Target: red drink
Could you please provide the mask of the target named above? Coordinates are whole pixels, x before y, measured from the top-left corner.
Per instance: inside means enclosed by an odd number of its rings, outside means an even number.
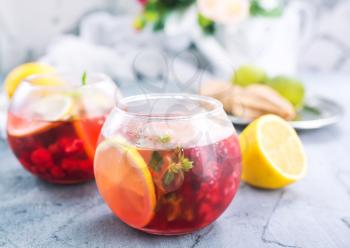
[[[149,233],[165,235],[175,235],[189,233],[202,228],[210,224],[220,216],[232,201],[239,186],[241,170],[241,153],[236,133],[232,125],[226,117],[221,104],[212,99],[197,96],[181,95],[155,95],[127,97],[111,112],[101,132],[101,141],[97,148],[94,163],[94,168],[98,189],[103,198],[114,213],[125,223],[135,228]],[[188,112],[183,112],[184,107],[192,107]],[[169,109],[173,109],[175,113],[168,113]],[[148,110],[153,112],[144,114]]]
[[[83,75],[63,74],[37,75],[24,80],[19,86],[12,99],[8,114],[8,120],[7,131],[9,144],[21,164],[29,171],[40,178],[53,183],[68,184],[83,182],[94,178],[93,167],[93,161],[98,138],[102,126],[106,116],[112,108],[116,99],[119,95],[115,85],[109,78],[101,74],[92,73]]]
[[[93,171],[93,159],[99,133],[105,118],[104,116],[96,118],[78,120],[50,122],[40,121],[31,121],[9,114],[8,119],[8,142],[15,155],[24,167],[33,174],[49,182],[66,184],[83,182],[94,178]],[[18,131],[19,126],[26,126],[27,130],[33,127],[28,134],[19,134]]]
[[[177,234],[188,233],[202,228],[208,225],[218,218],[231,202],[239,186],[241,169],[241,156],[239,144],[235,135],[231,136],[214,144],[209,145],[183,149],[184,157],[193,162],[193,167],[186,172],[182,171],[174,174],[172,181],[167,186],[165,178],[170,169],[170,164],[165,162],[159,171],[155,171],[148,161],[148,166],[151,172],[153,180],[157,188],[156,192],[157,206],[152,220],[142,229],[149,232],[159,234]],[[146,150],[139,150],[146,161],[157,153],[162,157],[162,161],[165,161],[172,157],[176,157],[179,151],[175,150],[152,151]]]

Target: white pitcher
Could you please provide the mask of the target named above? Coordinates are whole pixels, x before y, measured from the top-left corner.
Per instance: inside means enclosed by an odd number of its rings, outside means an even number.
[[[296,73],[300,47],[311,33],[313,25],[314,14],[310,4],[299,1],[290,1],[285,8],[282,16],[278,18],[258,17],[252,17],[235,27],[220,27],[215,38],[202,36],[197,38],[195,42],[197,46],[206,57],[211,61],[215,71],[226,76],[230,76],[235,68],[243,64],[251,64],[259,66],[265,69],[270,75],[283,74],[292,75]]]

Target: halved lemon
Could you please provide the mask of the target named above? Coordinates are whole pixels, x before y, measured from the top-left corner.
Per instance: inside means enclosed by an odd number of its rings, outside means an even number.
[[[272,189],[280,188],[299,180],[306,174],[306,158],[302,144],[295,130],[284,120],[274,115],[266,115],[256,120],[252,123],[241,133],[239,138],[243,156],[242,180],[249,184],[258,187]]]
[[[16,90],[17,87],[23,79],[35,74],[44,74],[56,72],[54,68],[46,64],[33,62],[34,63],[27,63],[19,66],[14,69],[9,73],[5,79],[4,85],[4,89],[7,94],[9,98],[11,98]],[[53,85],[55,82],[50,81],[46,80],[38,80],[38,84],[43,85]]]
[[[151,175],[146,163],[138,151],[133,147],[127,144],[120,138],[114,138],[103,141],[97,148],[94,163],[94,169],[96,181],[99,191],[105,201],[115,214],[125,223],[136,228],[141,228],[147,225],[153,219],[156,202],[155,190]]]
[[[73,112],[74,103],[72,98],[70,96],[61,94],[57,94],[53,95],[49,95],[36,100],[29,104],[24,112],[28,113],[31,118],[27,118],[24,116],[15,115],[11,113],[9,114],[8,127],[8,133],[13,136],[22,137],[27,135],[31,135],[47,130],[56,125],[57,121],[62,121],[70,118]]]

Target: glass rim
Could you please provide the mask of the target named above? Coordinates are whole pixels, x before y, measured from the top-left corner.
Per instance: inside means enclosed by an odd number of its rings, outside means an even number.
[[[80,78],[78,77],[79,73],[75,71],[55,71],[57,72],[52,72],[40,74],[34,74],[27,77],[22,80],[21,83],[26,83],[30,85],[31,87],[39,89],[75,89],[86,88],[91,87],[97,84],[102,83],[106,81],[112,81],[112,79],[107,75],[103,73],[97,72],[87,72],[88,77],[89,76],[94,76],[98,78],[100,79],[90,82],[84,85],[83,84],[79,84],[75,85],[76,84],[68,85],[70,84],[58,85],[46,85],[34,84],[33,80],[37,79],[54,78],[66,78],[73,77],[77,77],[78,80],[82,80],[83,73],[80,74]]]
[[[200,117],[204,117],[209,115],[213,115],[223,109],[223,104],[219,101],[213,98],[206,96],[199,95],[186,93],[149,93],[147,94],[141,94],[125,97],[116,103],[116,107],[117,111],[122,113],[131,117],[137,118],[157,120],[183,120],[196,118]],[[168,99],[173,100],[175,99],[179,100],[184,99],[188,99],[192,100],[196,102],[200,102],[208,104],[214,108],[197,113],[189,114],[178,114],[175,116],[164,115],[160,116],[153,116],[148,113],[143,113],[131,112],[126,109],[128,103],[140,101],[155,100],[159,100],[162,99]]]

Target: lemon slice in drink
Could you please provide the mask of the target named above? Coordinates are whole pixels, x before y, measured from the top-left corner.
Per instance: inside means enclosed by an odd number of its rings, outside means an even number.
[[[299,180],[306,174],[306,159],[302,143],[294,129],[284,120],[274,115],[266,115],[256,120],[242,132],[239,138],[241,146],[243,157],[242,179],[247,183],[257,187],[272,189],[280,188]]]
[[[51,95],[45,96],[34,102],[30,107],[34,116],[41,120],[53,122],[56,121],[60,121],[69,119],[72,115],[74,105],[73,98],[68,95],[62,94],[55,94]]]
[[[147,225],[151,220],[153,216],[156,203],[155,189],[150,172],[144,160],[138,151],[133,147],[127,144],[120,138],[114,138],[103,141],[97,148],[94,163],[94,167],[96,182],[100,193],[108,205],[119,218],[126,223],[136,228],[141,228]]]
[[[34,101],[24,110],[24,113],[27,113],[29,117],[23,117],[10,114],[8,122],[8,131],[9,135],[20,137],[28,135],[31,135],[47,130],[56,125],[55,122],[59,121],[66,120],[72,116],[73,111],[74,103],[72,98],[66,95],[60,95],[49,95]]]

